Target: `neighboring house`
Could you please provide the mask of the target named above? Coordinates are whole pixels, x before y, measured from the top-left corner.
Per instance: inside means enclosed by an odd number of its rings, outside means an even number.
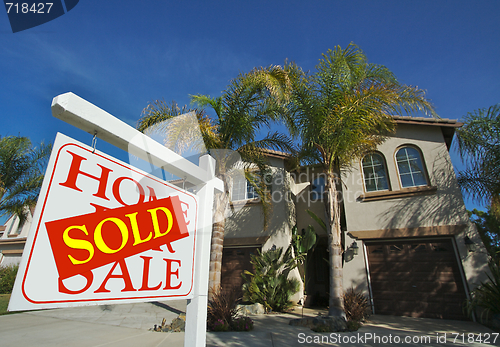
[[[33,217],[34,207],[29,209],[27,218],[23,224],[20,224],[19,218],[15,215],[11,216],[6,222],[5,225],[0,227],[0,266],[7,266],[21,263],[20,262]]]
[[[355,162],[351,168],[343,171],[343,212],[342,227],[344,231],[344,290],[353,287],[369,296],[374,313],[433,318],[466,319],[461,307],[470,292],[483,280],[487,262],[486,253],[474,226],[470,223],[449,155],[449,150],[455,130],[461,123],[445,119],[395,117],[398,130],[373,152],[366,155],[361,162]],[[245,206],[227,220],[222,263],[222,285],[224,290],[238,290],[242,283],[241,274],[242,270],[251,270],[250,255],[260,249],[264,251],[273,247],[287,247],[291,239],[291,227],[296,223],[299,230],[304,230],[309,224],[313,225],[319,237],[316,247],[309,254],[307,272],[307,302],[312,305],[328,305],[329,276],[326,234],[305,211],[311,209],[320,217],[324,216],[324,176],[320,167],[304,167],[291,173],[286,170],[287,154],[269,151],[269,162],[274,175],[272,181],[273,210],[267,228],[264,229],[262,207],[249,188],[246,194],[233,194],[233,205]],[[469,252],[466,247],[466,236],[480,248],[474,252]],[[297,300],[303,293],[299,293],[292,299]]]

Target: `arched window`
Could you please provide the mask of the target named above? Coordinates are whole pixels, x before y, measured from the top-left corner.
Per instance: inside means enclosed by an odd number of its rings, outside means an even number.
[[[382,155],[378,153],[370,153],[363,158],[362,162],[362,166],[364,177],[365,186],[366,192],[378,191],[389,190],[387,171],[385,165],[385,161]]]
[[[396,160],[398,168],[401,185],[404,188],[409,187],[424,186],[428,184],[424,170],[423,162],[422,157],[419,150],[414,147],[406,146],[399,149],[396,154]]]

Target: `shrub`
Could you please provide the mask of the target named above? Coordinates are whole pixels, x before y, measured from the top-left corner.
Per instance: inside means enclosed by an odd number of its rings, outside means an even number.
[[[348,321],[355,321],[359,322],[363,320],[369,316],[370,310],[370,305],[368,299],[363,293],[356,292],[352,287],[345,292],[343,297],[344,301],[344,306],[346,317]]]
[[[253,329],[253,321],[247,317],[237,317],[238,311],[236,307],[236,300],[234,292],[223,292],[220,287],[212,291],[211,299],[208,303],[207,314],[207,327],[209,331],[221,332],[230,330],[239,331],[248,331]]]
[[[500,267],[492,261],[488,265],[492,276],[488,275],[489,282],[482,282],[475,290],[471,292],[470,300],[467,301],[466,306],[467,313],[471,316],[474,311],[478,308],[482,308],[483,310],[481,317],[482,322],[491,315],[500,313]]]
[[[0,267],[0,294],[10,294],[12,291],[17,273],[18,271],[18,265],[12,265],[10,266]]]
[[[229,325],[236,317],[238,310],[236,307],[236,300],[234,292],[223,292],[220,287],[212,290],[211,298],[208,303],[207,314],[207,326],[209,330],[216,331],[226,331],[229,329]],[[219,330],[224,329],[226,330]]]
[[[224,332],[229,330],[229,324],[221,319],[217,319],[217,320],[212,322],[208,327],[209,327],[209,330],[216,332]]]
[[[312,331],[320,333],[331,332],[331,329],[329,325],[324,324],[320,324],[310,329],[312,330]]]
[[[356,331],[361,327],[361,323],[358,321],[351,320],[347,321],[347,330],[350,331]]]
[[[234,319],[232,323],[231,324],[232,330],[237,331],[248,331],[253,330],[254,324],[252,320],[248,317],[240,317],[235,319]]]
[[[288,279],[289,272],[297,265],[292,255],[290,246],[284,254],[282,248],[271,250],[251,256],[251,263],[254,267],[255,273],[247,271],[242,275],[246,282],[243,286],[243,300],[262,304],[267,312],[271,311],[284,312],[294,304],[290,301],[290,297],[298,291],[300,287],[300,283],[296,278]]]

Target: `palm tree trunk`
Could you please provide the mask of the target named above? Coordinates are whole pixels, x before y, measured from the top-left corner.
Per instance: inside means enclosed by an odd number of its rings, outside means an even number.
[[[218,289],[221,283],[221,271],[223,248],[225,222],[224,218],[222,221],[214,223],[213,226],[211,242],[210,264],[209,271],[209,286],[210,292]]]
[[[335,178],[333,173],[327,172],[327,191],[326,212],[328,220],[327,226],[328,240],[329,261],[330,265],[329,269],[330,273],[330,286],[329,309],[329,316],[345,317],[343,301],[343,278],[342,255],[341,233],[340,208],[338,197],[338,191]]]
[[[212,296],[212,292],[219,290],[221,283],[221,272],[223,249],[226,210],[228,207],[229,198],[228,193],[223,192],[216,195],[214,205],[214,222],[212,231],[210,260],[209,273],[209,300]]]

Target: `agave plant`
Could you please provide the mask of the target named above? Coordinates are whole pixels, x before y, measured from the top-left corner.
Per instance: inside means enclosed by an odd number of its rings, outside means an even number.
[[[284,312],[293,305],[289,298],[299,290],[300,284],[298,280],[294,278],[288,278],[290,271],[297,266],[290,247],[283,253],[283,248],[273,249],[250,256],[252,257],[251,264],[253,265],[255,272],[245,271],[242,275],[246,282],[243,286],[243,300],[255,303],[261,303],[267,312],[271,311]]]
[[[491,315],[500,313],[500,266],[492,261],[490,261],[488,265],[491,273],[491,276],[487,274],[489,281],[481,283],[475,290],[471,292],[471,296],[466,305],[466,309],[469,316],[478,309],[482,309],[481,320],[483,321]]]

